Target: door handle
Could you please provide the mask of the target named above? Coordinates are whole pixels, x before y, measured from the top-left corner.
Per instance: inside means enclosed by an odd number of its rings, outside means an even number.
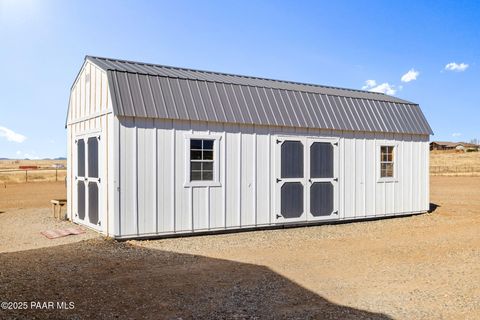
[[[278,219],[282,217],[282,215],[276,214],[276,219]]]

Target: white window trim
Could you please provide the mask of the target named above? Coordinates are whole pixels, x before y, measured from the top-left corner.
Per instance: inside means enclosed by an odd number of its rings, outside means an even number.
[[[221,135],[199,134],[186,134],[185,137],[185,178],[184,187],[217,187],[221,186],[220,177],[220,142],[222,137]],[[214,155],[213,164],[213,180],[209,181],[202,180],[194,181],[190,181],[190,168],[191,164],[190,151],[190,139],[203,139],[214,140],[214,147],[213,151]]]
[[[377,183],[396,182],[398,182],[398,153],[399,147],[398,149],[399,144],[397,143],[385,141],[377,141],[376,146],[376,157],[375,162],[376,160]],[[381,162],[380,158],[381,154],[381,147],[384,146],[394,147],[393,162],[393,177],[381,177]]]

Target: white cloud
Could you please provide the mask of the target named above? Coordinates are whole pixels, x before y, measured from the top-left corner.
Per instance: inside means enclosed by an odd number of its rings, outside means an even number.
[[[394,85],[390,85],[389,83],[382,83],[370,89],[369,90],[369,91],[374,92],[382,93],[390,95],[394,95],[395,94],[397,90]]]
[[[374,80],[366,80],[365,85],[361,88],[364,90],[366,90],[375,86],[376,86],[376,81]]]
[[[25,152],[18,150],[16,153],[17,159],[26,159],[37,160],[41,158],[36,154],[35,150],[29,153],[30,152]]]
[[[469,66],[468,64],[464,63],[459,63],[459,64],[455,62],[450,62],[452,63],[448,63],[445,67],[445,70],[449,71],[453,71],[460,72],[465,71]]]
[[[40,158],[39,156],[30,154],[29,153],[25,153],[23,156],[24,159],[37,160],[41,159]]]
[[[452,133],[452,137],[459,137],[463,135],[460,133]]]
[[[419,75],[419,72],[415,70],[413,68],[410,70],[401,77],[401,81],[406,83],[411,81],[416,80]]]
[[[0,126],[0,137],[4,137],[5,138],[9,141],[20,143],[24,142],[26,139],[27,138],[23,135],[15,132],[10,129],[6,128],[7,127]]]
[[[394,95],[396,93],[397,89],[394,85],[390,85],[389,83],[376,84],[378,83],[374,80],[367,80],[362,88],[363,90],[367,90],[373,92],[382,93],[390,95]]]

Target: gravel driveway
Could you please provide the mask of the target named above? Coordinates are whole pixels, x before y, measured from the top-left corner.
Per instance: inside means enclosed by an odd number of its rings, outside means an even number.
[[[147,319],[283,319],[480,319],[480,178],[456,177],[432,177],[431,200],[439,206],[433,213],[410,217],[346,224],[148,241],[114,242],[91,234],[91,239],[45,247],[30,247],[0,254],[0,301],[36,301],[73,302],[74,310],[38,309],[0,311],[0,318]],[[0,213],[0,227],[4,226]]]

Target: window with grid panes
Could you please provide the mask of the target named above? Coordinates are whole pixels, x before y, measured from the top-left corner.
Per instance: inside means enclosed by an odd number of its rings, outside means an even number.
[[[190,181],[213,181],[214,177],[214,140],[204,139],[190,139]]]
[[[380,155],[380,177],[383,178],[393,178],[394,176],[394,146],[381,146]]]

